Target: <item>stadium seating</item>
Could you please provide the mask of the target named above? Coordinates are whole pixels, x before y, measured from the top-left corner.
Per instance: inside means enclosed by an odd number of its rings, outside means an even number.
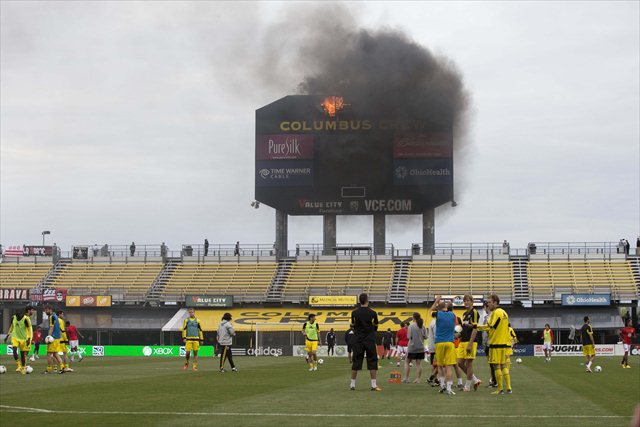
[[[118,263],[101,262],[97,263],[77,261],[64,266],[52,282],[52,286],[65,288],[72,294],[114,295],[115,299],[130,300],[136,300],[144,298],[156,278],[163,268],[163,264],[159,262],[146,263],[142,262]]]
[[[161,295],[162,300],[178,299],[190,294],[233,295],[235,302],[259,302],[265,300],[267,291],[270,285],[276,270],[277,265],[274,261],[256,263],[256,262],[236,262],[204,263],[184,263],[178,264],[167,282]]]
[[[419,261],[410,262],[407,285],[407,302],[419,303],[432,300],[437,295],[459,295],[467,293],[476,294],[485,294],[495,293],[507,300],[511,300],[513,296],[513,273],[511,263],[507,261],[475,261],[459,260]]]
[[[330,261],[320,261],[316,262],[300,261],[294,264],[285,285],[283,293],[283,301],[292,302],[306,302],[309,295],[353,295],[363,292],[368,293],[371,301],[386,301],[392,280],[393,270],[393,263],[390,259],[382,261],[344,261],[340,262]]]
[[[548,300],[559,299],[563,293],[610,293],[614,299],[637,299],[637,293],[634,282],[633,274],[627,261],[623,260],[570,260],[566,260],[531,261],[528,266],[529,286],[531,297],[536,300]]]
[[[48,263],[0,263],[0,288],[9,288],[30,289],[36,287],[45,277],[52,267],[52,264]]]

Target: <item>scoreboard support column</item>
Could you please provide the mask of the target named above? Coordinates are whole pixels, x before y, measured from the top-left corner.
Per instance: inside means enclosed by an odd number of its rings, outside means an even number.
[[[334,248],[336,247],[336,214],[324,214],[323,217],[323,255],[333,255],[336,253]]]
[[[427,255],[431,255],[435,253],[435,208],[429,208],[424,211],[423,216],[423,254]]]
[[[373,233],[374,255],[385,255],[386,235],[386,227],[385,218],[386,218],[384,214],[375,214],[373,220]]]
[[[276,247],[276,254],[277,260],[288,256],[288,216],[286,212],[280,210],[276,210],[276,239],[275,243]]]

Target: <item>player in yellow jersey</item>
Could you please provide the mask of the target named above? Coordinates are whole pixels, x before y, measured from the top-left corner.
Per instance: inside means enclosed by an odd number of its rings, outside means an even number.
[[[488,307],[491,311],[491,315],[486,325],[477,325],[477,329],[483,331],[488,331],[490,352],[489,361],[495,372],[498,388],[493,394],[504,394],[503,383],[503,378],[506,384],[506,391],[509,395],[512,393],[509,369],[507,366],[507,356],[508,350],[511,346],[511,337],[509,333],[509,321],[507,313],[499,306],[500,300],[498,295],[492,293],[488,300]]]
[[[203,332],[200,324],[198,320],[195,316],[195,312],[194,308],[189,308],[188,311],[189,317],[185,318],[183,323],[182,334],[183,341],[185,345],[186,361],[183,368],[184,370],[188,369],[191,351],[193,351],[194,358],[193,371],[198,371],[198,353],[200,345],[203,341]]]
[[[67,336],[66,329],[65,314],[63,310],[57,310],[58,317],[58,321],[60,326],[61,336],[59,347],[59,353],[63,362],[62,368],[64,372],[73,372],[74,370],[69,367],[69,363],[68,348],[69,341]]]
[[[590,324],[590,319],[588,316],[584,316],[584,323],[581,329],[582,340],[583,348],[583,353],[586,358],[586,373],[592,373],[591,367],[596,355],[595,350],[595,343],[593,334],[593,330]]]
[[[515,332],[509,323],[509,334],[511,342],[510,346],[507,350],[507,359],[506,368],[510,370],[511,363],[511,359],[510,358],[513,354],[513,350],[518,342],[518,340]]]
[[[318,362],[317,353],[317,349],[318,345],[322,345],[320,335],[320,331],[318,323],[315,320],[315,314],[308,314],[308,321],[303,324],[302,332],[305,337],[305,345],[307,353],[307,362],[309,365],[309,371],[316,371]]]
[[[13,317],[12,315],[11,324],[5,342],[10,334],[13,351],[13,355],[16,363],[16,371],[25,374],[26,372],[26,357],[30,350],[30,345],[33,338],[33,333],[32,324],[30,318],[34,311],[33,307],[29,305],[25,308],[25,313],[16,313]],[[18,352],[20,353],[18,358]]]

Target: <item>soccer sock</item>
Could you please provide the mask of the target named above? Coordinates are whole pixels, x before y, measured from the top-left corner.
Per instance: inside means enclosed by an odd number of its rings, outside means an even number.
[[[446,383],[446,387],[447,391],[451,391],[451,389],[453,382],[451,381],[447,381]]]
[[[586,367],[590,369],[591,367],[592,361],[589,361],[586,366]]]
[[[51,365],[48,365],[47,368],[47,372],[50,372],[48,373],[52,372],[52,368],[53,369]]]
[[[441,388],[444,389],[446,386],[445,377],[439,377],[439,383]]]
[[[371,386],[372,388],[376,388],[377,386],[377,380],[375,379],[371,379]]]
[[[472,381],[471,380],[467,380],[465,383],[465,388],[469,389],[471,385]]]
[[[356,380],[355,379],[351,379],[350,382],[350,387],[355,388],[356,384]]]
[[[475,373],[472,378],[473,383],[479,382],[478,381],[478,379],[475,375]]]
[[[505,368],[501,370],[506,384],[507,390],[511,390],[511,385],[509,368]]]
[[[194,362],[193,365],[194,368],[197,369],[198,364]]]
[[[15,361],[17,368],[20,368],[21,367],[21,363],[19,359],[15,360]]]
[[[458,378],[458,385],[462,385],[463,381],[462,378]]]
[[[495,370],[493,366],[494,365],[490,365],[490,368],[492,380],[495,385],[497,382],[496,377]]]
[[[503,390],[502,377],[502,370],[500,369],[495,369],[494,372],[495,372],[497,387],[498,385],[498,391],[502,391]]]

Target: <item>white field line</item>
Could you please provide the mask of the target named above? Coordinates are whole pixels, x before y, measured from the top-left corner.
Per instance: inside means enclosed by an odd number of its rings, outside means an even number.
[[[520,418],[524,417],[538,419],[580,419],[584,418],[595,419],[620,419],[631,418],[631,416],[609,415],[521,415],[506,414],[486,415],[452,414],[335,414],[291,413],[235,412],[178,412],[156,411],[98,411],[76,410],[50,410],[38,408],[21,407],[5,405],[0,405],[0,412],[15,412],[19,413],[28,412],[38,412],[50,414],[77,414],[100,415],[159,415],[182,416],[227,416],[238,417],[242,416],[273,417],[322,417],[345,418],[470,418],[486,418],[503,419]]]

